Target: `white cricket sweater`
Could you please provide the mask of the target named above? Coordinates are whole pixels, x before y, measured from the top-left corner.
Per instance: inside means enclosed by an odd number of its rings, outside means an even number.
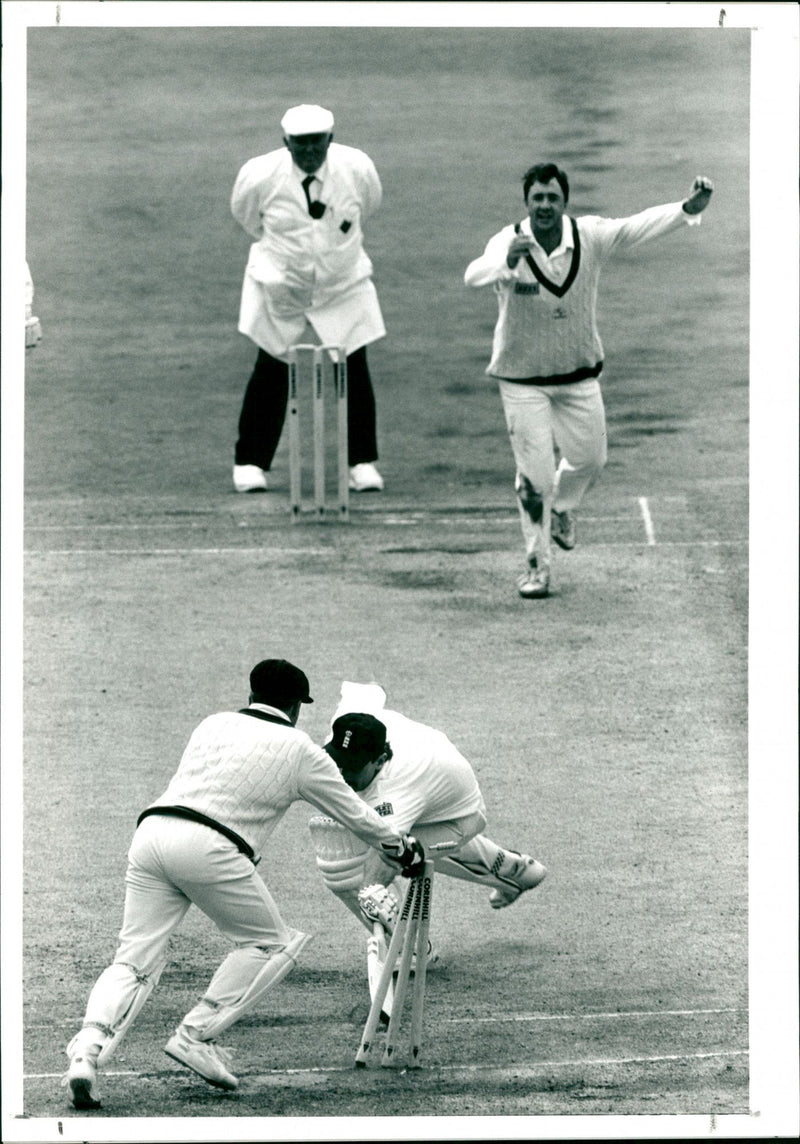
[[[184,806],[196,810],[235,831],[259,854],[291,803],[302,799],[339,822],[377,850],[385,843],[396,845],[401,841],[393,825],[380,817],[347,786],[331,758],[302,731],[287,722],[271,722],[238,712],[223,712],[209,716],[198,725],[189,740],[177,770],[164,793],[151,806]],[[265,705],[254,704],[250,707],[286,720],[285,714]]]
[[[599,375],[603,361],[603,348],[596,321],[597,288],[604,258],[617,250],[628,249],[685,225],[699,225],[700,215],[686,215],[680,202],[653,207],[628,218],[612,219],[597,216],[563,217],[562,243],[548,256],[538,242],[529,262],[524,256],[512,270],[505,259],[516,230],[532,238],[530,219],[506,227],[490,239],[482,256],[470,263],[465,273],[465,283],[472,288],[492,284],[497,295],[499,312],[494,334],[492,356],[486,373],[495,378],[532,384],[557,384]]]

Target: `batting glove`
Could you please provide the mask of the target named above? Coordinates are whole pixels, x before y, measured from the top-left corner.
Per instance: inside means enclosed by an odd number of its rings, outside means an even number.
[[[397,899],[383,884],[375,884],[359,890],[358,901],[362,913],[369,923],[379,922],[390,935],[393,931],[395,922],[399,912]]]

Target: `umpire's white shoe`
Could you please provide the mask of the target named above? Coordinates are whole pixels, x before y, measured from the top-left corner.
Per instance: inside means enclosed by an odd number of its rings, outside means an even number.
[[[500,909],[512,904],[518,899],[521,894],[538,886],[547,874],[547,868],[535,859],[524,855],[508,855],[509,862],[514,865],[504,864],[497,876],[502,880],[508,879],[508,886],[501,889],[492,890],[489,899],[492,909]]]
[[[519,595],[526,599],[546,598],[550,594],[550,576],[548,570],[530,566],[527,571],[520,576],[517,582]]]
[[[79,1048],[71,1055],[68,1070],[62,1081],[62,1085],[69,1087],[71,1101],[75,1109],[83,1111],[101,1108],[101,1103],[97,1087],[97,1062],[100,1046],[89,1048]],[[66,1052],[70,1052],[69,1045]]]
[[[233,483],[236,492],[241,493],[267,491],[267,482],[266,473],[259,466],[247,464],[249,465],[233,465]]]
[[[201,1041],[191,1036],[185,1026],[180,1025],[165,1047],[165,1053],[179,1063],[191,1069],[210,1084],[230,1091],[238,1088],[239,1081],[230,1071],[231,1059],[229,1053],[210,1041]]]
[[[384,480],[374,464],[370,462],[364,462],[350,467],[349,474],[349,490],[356,492],[382,491],[384,487]]]
[[[552,509],[551,516],[551,536],[554,542],[567,551],[574,549],[576,542],[576,534],[575,521],[572,513],[568,509],[561,512]]]

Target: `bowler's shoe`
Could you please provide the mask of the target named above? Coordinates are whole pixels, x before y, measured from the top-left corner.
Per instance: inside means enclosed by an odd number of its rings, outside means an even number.
[[[374,464],[370,462],[363,462],[350,467],[349,474],[349,490],[355,492],[382,491],[384,487],[384,480]]]
[[[180,1025],[165,1047],[165,1053],[179,1063],[191,1069],[210,1084],[229,1091],[237,1089],[239,1084],[238,1080],[230,1071],[231,1059],[229,1053],[210,1041],[202,1041],[190,1036],[185,1026]]]
[[[572,550],[576,543],[576,532],[573,514],[568,509],[561,512],[553,510],[551,514],[551,536],[554,542],[565,550]]]
[[[517,583],[520,596],[526,599],[537,599],[549,596],[550,586],[550,577],[548,569],[540,569],[533,564],[519,578]]]
[[[235,491],[241,493],[259,492],[268,490],[266,474],[259,466],[247,464],[249,465],[233,465],[233,480]]]

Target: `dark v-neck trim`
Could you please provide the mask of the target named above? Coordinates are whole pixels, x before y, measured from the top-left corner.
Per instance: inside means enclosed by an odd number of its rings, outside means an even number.
[[[567,277],[561,285],[552,282],[543,272],[529,252],[525,254],[525,260],[538,282],[544,287],[559,298],[564,296],[574,282],[580,267],[581,255],[581,247],[578,227],[574,218],[570,217],[574,244],[571,263]],[[515,223],[516,234],[521,232],[520,223]]]
[[[247,708],[238,710],[238,713],[285,726],[292,727],[289,721],[260,710],[251,708]]]

